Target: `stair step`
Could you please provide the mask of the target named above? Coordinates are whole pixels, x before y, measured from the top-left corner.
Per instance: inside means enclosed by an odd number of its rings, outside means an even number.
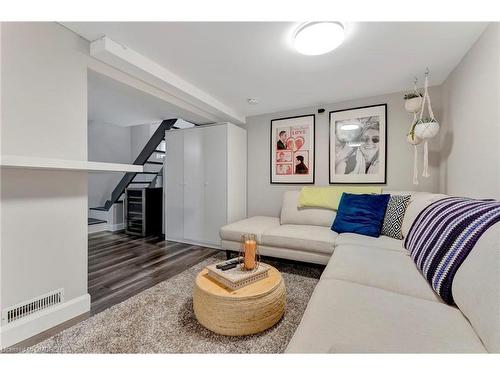
[[[163,162],[151,161],[146,161],[145,164],[150,164],[163,165]]]
[[[137,182],[137,181],[141,181],[145,182],[146,181],[150,181],[154,180],[154,179],[157,174],[158,173],[149,173],[141,176],[138,175],[133,178],[135,179],[131,180]]]
[[[143,178],[147,176],[151,176],[153,175],[147,175],[142,178],[140,178],[132,180],[132,182],[144,182],[144,183],[153,181],[155,177],[153,176],[153,177],[149,179],[147,178]],[[155,175],[156,177],[156,174]]]
[[[159,150],[154,150],[153,153],[156,153],[165,154],[165,151]]]
[[[133,181],[128,184],[148,184],[148,185],[152,182],[150,181]]]
[[[139,174],[137,175],[142,174],[155,175],[159,172],[146,171],[144,172],[140,172],[136,173]]]
[[[94,207],[89,209],[91,210],[106,211],[107,211],[109,210],[105,207]]]
[[[88,218],[88,225],[93,225],[105,223],[108,221],[91,218]]]

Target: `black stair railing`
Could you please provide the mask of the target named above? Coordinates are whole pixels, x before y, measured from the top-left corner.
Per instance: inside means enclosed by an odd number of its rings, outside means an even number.
[[[178,119],[171,119],[162,121],[162,122],[149,140],[141,152],[133,163],[135,165],[144,165],[156,150],[159,145],[165,138],[165,131],[173,128]],[[127,172],[116,186],[111,195],[111,199],[107,200],[104,207],[109,210],[115,202],[116,203],[125,191],[125,190],[138,173],[134,172]]]

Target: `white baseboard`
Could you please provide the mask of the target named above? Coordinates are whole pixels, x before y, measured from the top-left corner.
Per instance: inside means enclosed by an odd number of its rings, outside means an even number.
[[[88,233],[94,233],[106,231],[110,231],[113,232],[123,230],[125,229],[125,225],[124,223],[114,224],[101,223],[101,224],[88,225]]]
[[[73,318],[90,311],[90,296],[88,293],[80,297],[75,298],[61,304],[35,314],[26,317],[12,323],[6,324],[0,327],[0,350],[22,341]]]
[[[200,246],[209,248],[218,249],[218,250],[222,249],[220,243],[202,242],[195,241],[183,239],[178,239],[169,237],[165,237],[167,241],[183,243],[187,244],[192,245]]]
[[[108,224],[107,227],[108,228],[107,230],[112,232],[117,231],[124,230],[125,228],[125,223],[120,223],[116,224]]]
[[[109,215],[108,211],[94,210],[89,209],[88,212],[88,217],[91,218],[99,220],[108,221],[110,215]]]
[[[95,233],[105,231],[109,230],[108,229],[108,224],[106,223],[102,223],[98,224],[88,225],[88,233]]]

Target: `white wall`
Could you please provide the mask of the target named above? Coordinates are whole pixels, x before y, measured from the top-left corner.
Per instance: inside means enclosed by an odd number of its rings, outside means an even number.
[[[2,297],[2,291],[3,285],[2,276],[2,258],[1,254],[2,252],[2,240],[1,242],[3,226],[2,217],[2,201],[1,197],[3,188],[2,177],[3,179],[1,168],[0,170],[0,306],[3,306]],[[1,21],[0,24],[0,158],[2,154],[2,142],[1,142],[3,130],[2,121],[3,117],[2,112],[2,89],[1,91],[2,83],[2,63],[1,65],[3,48],[2,47],[2,34],[3,26]],[[0,335],[0,348],[2,348],[1,337],[1,332]]]
[[[144,147],[156,130],[161,123],[155,123],[151,124],[138,125],[130,127],[131,129],[131,143],[130,145],[131,149],[131,153],[134,160],[140,153]]]
[[[87,122],[87,82],[86,78],[87,68],[84,57],[88,54],[88,43],[56,23],[4,23],[2,37],[2,60],[3,72],[2,89],[4,93],[2,100],[3,111],[2,152],[6,154],[86,160],[87,156],[86,130]]]
[[[2,273],[2,309],[9,306],[62,287],[65,289],[65,299],[69,300],[87,294],[87,222],[86,218],[87,200],[86,174],[81,172],[31,171],[9,169],[2,171],[2,237],[1,241]]]
[[[387,184],[384,188],[399,190],[417,190],[437,192],[439,188],[439,139],[434,139],[429,142],[430,150],[429,158],[431,178],[420,177],[420,184],[416,186],[412,184],[413,160],[413,148],[406,142],[406,135],[412,120],[412,115],[404,111],[404,93],[396,93],[374,97],[299,109],[283,112],[248,117],[245,127],[248,132],[248,216],[265,215],[278,216],[280,212],[282,193],[287,190],[300,189],[302,185],[270,185],[270,123],[271,119],[316,113],[316,134],[315,141],[316,157],[315,185],[323,186],[329,184],[328,167],[329,111],[371,105],[387,103],[388,111],[387,128],[388,132],[387,139]],[[434,113],[439,117],[441,110],[441,87],[431,87],[430,92]],[[317,113],[317,108],[326,108],[322,115]],[[422,154],[418,161],[422,163]],[[420,164],[420,174],[423,169]]]
[[[441,191],[453,195],[500,199],[500,23],[491,23],[443,84],[443,97],[442,144]]]
[[[25,325],[6,325],[2,321],[0,346],[5,346],[85,311],[89,308],[87,288],[87,174],[80,172],[52,172],[19,169],[13,170],[1,169],[1,251],[0,288],[1,307],[5,308],[59,288],[65,288],[65,301],[79,301],[77,310],[61,310],[40,318],[37,324],[27,321]],[[87,160],[87,84],[85,56],[88,52],[88,43],[56,23],[1,23],[1,63],[2,67],[1,92],[1,138],[2,154],[23,155],[82,160]]]
[[[67,303],[62,307],[47,314],[9,326],[0,325],[0,348],[28,337],[62,322],[89,309],[90,303],[87,286],[87,172],[50,172],[27,170],[2,170],[0,174],[1,205],[0,210],[0,299],[2,308],[36,297],[39,293],[52,291],[55,286],[64,288]],[[82,160],[87,160],[87,70],[91,69],[165,101],[176,100],[169,94],[90,57],[88,42],[57,23],[0,23],[1,68],[1,154]],[[186,117],[209,121],[212,116],[190,115],[189,109],[197,113],[197,109],[187,103],[182,105]]]
[[[148,124],[132,126],[121,126],[93,121],[89,121],[88,126],[88,160],[95,161],[121,163],[133,163],[159,125],[160,124]],[[89,173],[88,182],[88,200],[89,207],[96,207],[103,206],[106,201],[111,198],[111,193],[123,176],[123,173]],[[156,158],[157,154],[155,154],[152,159]],[[159,162],[164,159],[158,158]]]
[[[132,155],[131,150],[131,127],[126,127],[89,121],[88,126],[88,161],[96,161],[127,164],[132,163],[137,155]],[[89,207],[98,207],[103,205],[110,197],[112,191],[123,176],[123,173],[89,173],[88,178],[88,203]]]

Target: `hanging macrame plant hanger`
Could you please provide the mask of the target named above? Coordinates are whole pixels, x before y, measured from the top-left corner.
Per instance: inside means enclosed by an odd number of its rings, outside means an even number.
[[[438,133],[439,129],[439,125],[434,116],[432,109],[431,102],[428,90],[428,80],[429,72],[428,68],[425,74],[424,89],[424,93],[420,112],[419,119],[414,126],[413,130],[416,137],[420,138],[424,143],[424,147],[423,170],[422,177],[430,177],[428,163],[428,140],[433,137]],[[425,120],[423,116],[426,103],[429,115],[429,119]]]
[[[413,182],[414,186],[419,184],[418,177],[418,145],[423,141],[415,135],[415,128],[417,121],[417,114],[422,107],[423,109],[423,100],[422,96],[418,90],[417,87],[418,78],[415,77],[413,91],[421,105],[416,105],[409,109],[408,106],[405,106],[408,111],[413,113],[413,119],[411,127],[407,137],[408,142],[412,145],[414,149]]]

